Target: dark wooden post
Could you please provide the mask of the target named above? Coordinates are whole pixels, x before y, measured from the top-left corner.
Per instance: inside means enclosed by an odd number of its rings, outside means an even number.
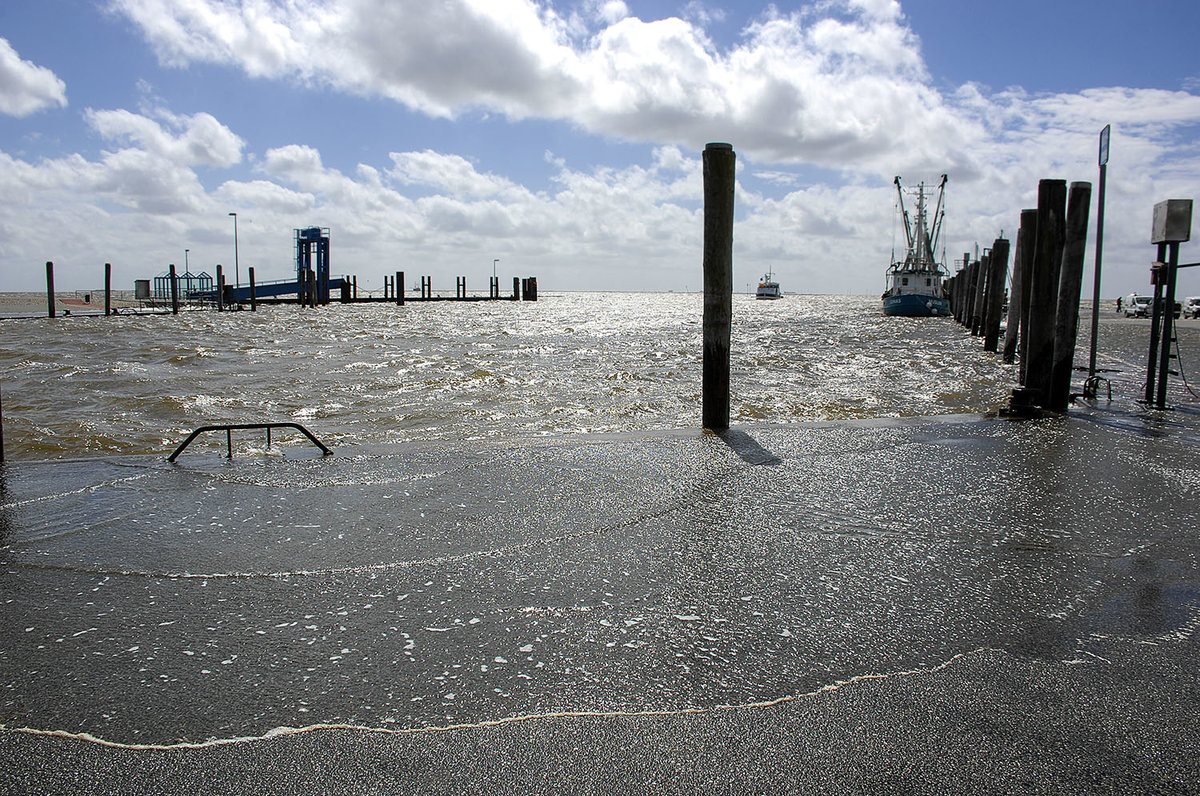
[[[218,313],[224,310],[224,275],[222,265],[217,264],[216,269],[216,300]]]
[[[111,315],[111,263],[105,263],[105,317]]]
[[[529,282],[532,294],[530,300],[536,302],[538,299],[538,294],[537,277],[530,277]]]
[[[998,352],[999,337],[1004,291],[1006,280],[1010,242],[1002,237],[994,241],[990,256],[991,267],[989,276],[990,292],[990,299],[986,309],[984,328],[984,350],[992,352]]]
[[[251,311],[256,311],[256,293],[255,270],[253,266],[248,268],[249,288],[249,292]]]
[[[730,408],[730,349],[732,318],[732,254],[736,156],[731,143],[708,143],[703,154],[704,210],[703,273],[704,283],[702,389],[702,424],[704,428],[720,431],[729,428]]]
[[[53,264],[51,261],[46,261],[46,275],[48,303],[48,318],[56,318],[55,298]]]
[[[1060,271],[1053,354],[1053,365],[1049,408],[1054,411],[1065,411],[1068,406],[1078,328],[1078,318],[1092,187],[1090,182],[1071,182],[1069,190],[1064,246]]]
[[[396,271],[392,281],[394,294],[397,305],[404,305],[403,272],[399,271]]]
[[[310,307],[315,309],[318,305],[318,291],[317,276],[315,271],[309,271],[308,274]]]
[[[1023,209],[1020,215],[1021,219],[1013,262],[1013,284],[1010,299],[1008,319],[1003,357],[1003,362],[1012,363],[1016,360],[1019,347],[1027,335],[1028,310],[1030,278],[1030,265],[1036,221],[1036,210]],[[1024,356],[1022,352],[1021,359],[1023,371]]]
[[[970,326],[972,336],[979,336],[982,330],[990,259],[989,253],[985,252],[979,261],[974,264],[976,271],[975,289],[972,307]]]
[[[171,299],[172,313],[177,315],[179,311],[179,297],[178,282],[175,265],[170,263],[169,268],[169,278]]]
[[[3,426],[2,400],[0,400],[0,463],[1,465],[4,461]]]
[[[520,281],[519,277],[513,276],[513,294],[511,300],[516,301],[520,300]]]
[[[1026,368],[1026,386],[1035,393],[1030,397],[1038,406],[1047,406],[1050,396],[1050,388],[1053,365],[1055,320],[1061,259],[1065,229],[1064,211],[1066,196],[1065,180],[1043,179],[1039,183],[1037,217],[1031,286],[1028,334],[1028,362]]]
[[[352,297],[356,302],[358,298],[357,283],[357,275],[353,275],[352,280]]]

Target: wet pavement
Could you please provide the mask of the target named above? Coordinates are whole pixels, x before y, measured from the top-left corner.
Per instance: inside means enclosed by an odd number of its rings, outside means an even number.
[[[217,447],[188,451],[173,465],[151,457],[7,464],[0,485],[0,792],[421,792],[769,792],[890,793],[1195,792],[1200,790],[1200,677],[1196,668],[1200,605],[1200,414],[1187,406],[1159,413],[1088,410],[1023,422],[978,416],[742,427],[721,437],[693,431],[342,449],[325,459],[291,447],[287,456],[220,457]]]

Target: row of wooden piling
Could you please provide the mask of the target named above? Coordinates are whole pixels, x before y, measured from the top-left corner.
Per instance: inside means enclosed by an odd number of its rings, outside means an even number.
[[[1069,188],[1064,180],[1046,179],[1039,181],[1037,209],[1022,210],[1013,261],[1012,279],[1002,357],[1008,363],[1019,361],[1019,386],[1013,393],[1010,411],[1019,412],[1040,408],[1064,412],[1070,401],[1092,183],[1072,182]],[[985,350],[998,352],[1001,311],[1008,271],[1009,241],[1000,236],[975,263],[964,257],[965,266],[947,282],[953,316],[976,336],[983,336]]]
[[[499,277],[490,277],[489,296],[468,296],[466,276],[456,277],[456,292],[454,298],[434,296],[431,276],[421,276],[421,298],[409,297],[407,301],[479,301],[490,300],[537,301],[537,277],[513,277],[513,289],[511,298],[501,296]],[[343,277],[339,303],[356,303],[392,301],[399,305],[406,304],[405,271],[396,271],[394,277],[384,275],[384,299],[358,297],[357,277]],[[251,311],[256,310],[258,303],[298,303],[303,307],[315,307],[329,301],[321,299],[315,271],[308,271],[306,280],[299,284],[296,299],[259,299],[256,294],[255,268],[248,267],[249,303]],[[222,265],[216,265],[216,307],[219,312],[232,308],[225,295],[227,287]],[[54,262],[46,261],[48,317],[56,318],[54,275]],[[170,313],[179,314],[180,300],[175,264],[169,264],[168,279],[170,286]],[[115,314],[111,302],[111,263],[105,263],[104,316]]]

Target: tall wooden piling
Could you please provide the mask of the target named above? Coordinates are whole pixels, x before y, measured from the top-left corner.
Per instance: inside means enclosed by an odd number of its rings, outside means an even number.
[[[987,284],[990,256],[986,251],[981,258],[974,265],[976,272],[974,294],[970,327],[972,336],[979,336],[982,330],[985,310]]]
[[[251,311],[256,311],[257,306],[256,295],[255,268],[252,266],[248,268],[249,288],[249,294]]]
[[[1027,325],[1029,286],[1030,282],[1029,267],[1033,235],[1036,222],[1036,210],[1022,209],[1020,216],[1020,224],[1013,260],[1013,277],[1012,288],[1009,299],[1009,308],[1006,332],[1002,358],[1005,363],[1015,363],[1020,341],[1026,337]]]
[[[1071,182],[1069,190],[1064,246],[1060,271],[1053,354],[1053,365],[1049,409],[1064,412],[1068,406],[1078,328],[1079,309],[1092,185],[1090,182]]]
[[[105,263],[104,271],[105,297],[105,317],[111,316],[111,263]]]
[[[730,408],[730,350],[732,319],[732,254],[736,155],[730,143],[708,143],[703,154],[704,215],[703,273],[704,281],[702,388],[702,426],[707,429],[722,430],[729,428]]]
[[[994,242],[990,253],[989,298],[986,308],[983,333],[985,351],[998,352],[1003,299],[1005,289],[1010,243],[1007,239],[997,238]]]
[[[171,300],[172,314],[178,315],[179,310],[179,297],[178,282],[175,265],[170,263],[169,268],[169,281]]]
[[[56,318],[53,262],[47,261],[45,265],[46,269],[47,294],[48,300],[48,318]]]
[[[216,264],[216,301],[218,313],[224,310],[224,289],[225,279],[222,265]]]
[[[1050,387],[1053,368],[1055,319],[1057,308],[1058,286],[1065,229],[1066,182],[1059,179],[1044,179],[1039,182],[1037,217],[1030,298],[1028,360],[1026,368],[1026,385],[1033,394],[1031,398],[1038,405],[1047,407],[1050,397]]]
[[[405,303],[405,272],[401,271],[397,271],[395,279],[396,294],[397,304],[402,307]]]

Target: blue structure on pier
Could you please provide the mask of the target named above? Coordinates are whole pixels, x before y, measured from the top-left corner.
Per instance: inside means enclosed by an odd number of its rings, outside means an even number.
[[[308,274],[313,271],[315,263],[317,299],[318,303],[328,303],[330,290],[329,278],[330,272],[329,254],[330,250],[329,228],[311,227],[295,230],[295,251],[297,278],[297,284],[301,286],[307,284]]]

